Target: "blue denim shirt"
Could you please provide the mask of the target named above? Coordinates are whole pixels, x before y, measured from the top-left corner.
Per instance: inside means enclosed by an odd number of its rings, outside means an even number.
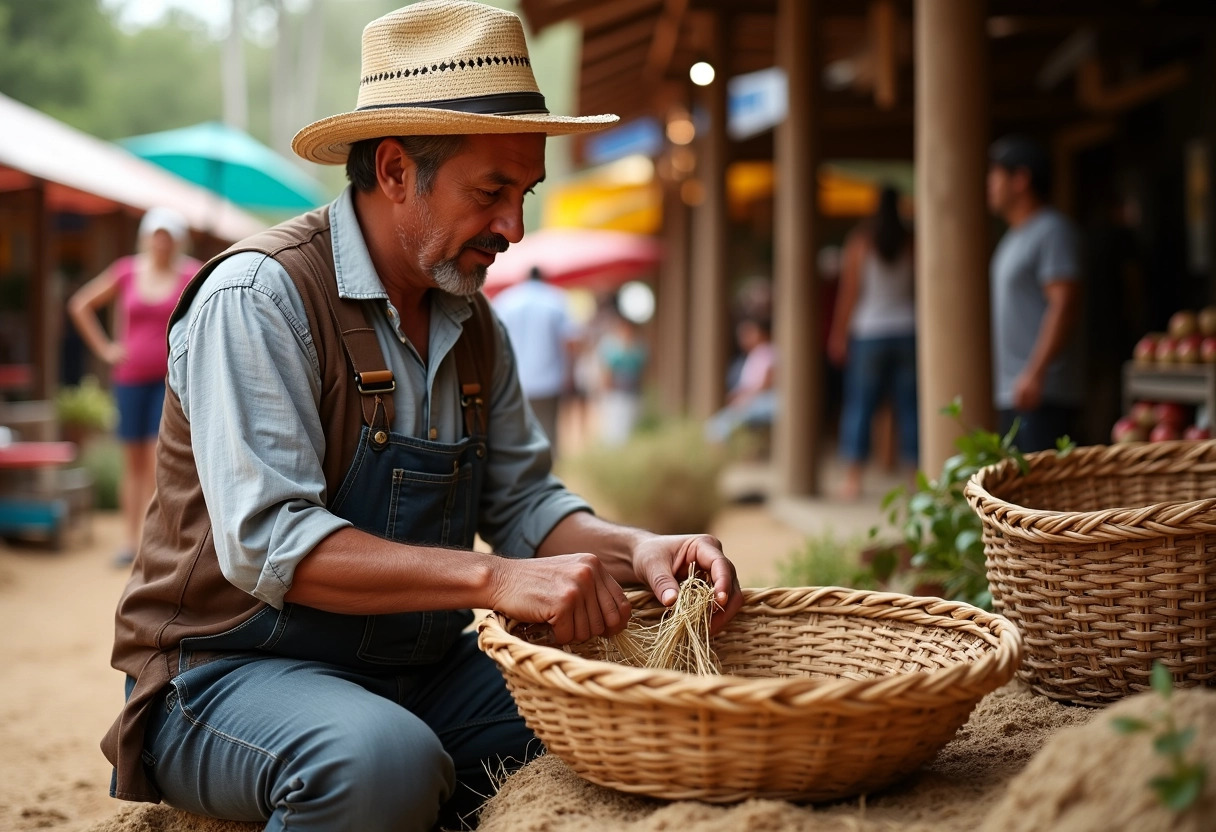
[[[259,253],[241,253],[225,259],[206,280],[184,316],[171,328],[168,385],[178,396],[191,426],[191,440],[222,571],[231,583],[279,609],[298,563],[325,537],[351,524],[329,512],[322,463],[327,437],[318,410],[321,392],[320,365],[302,301],[280,263]],[[458,442],[464,431],[454,357],[451,351],[471,310],[468,300],[432,289],[429,362],[425,364],[398,328],[398,316],[373,266],[347,189],[330,207],[333,253],[340,296],[367,302],[381,348],[396,379],[394,432],[444,442]],[[489,452],[478,520],[478,532],[499,554],[528,558],[556,524],[573,511],[590,510],[585,501],[566,490],[552,474],[549,444],[523,398],[510,342],[497,318],[497,360],[491,383]]]

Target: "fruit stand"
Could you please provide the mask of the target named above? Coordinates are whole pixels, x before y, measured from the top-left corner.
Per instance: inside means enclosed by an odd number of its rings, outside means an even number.
[[[1136,345],[1131,359],[1123,367],[1123,415],[1112,428],[1111,441],[1115,443],[1211,438],[1216,417],[1216,306],[1209,306],[1197,313],[1187,310],[1178,311],[1170,318],[1168,332],[1145,334]]]
[[[1128,360],[1123,368],[1123,400],[1125,412],[1130,412],[1135,401],[1168,402],[1190,405],[1203,405],[1209,417],[1216,413],[1216,364],[1139,364]]]

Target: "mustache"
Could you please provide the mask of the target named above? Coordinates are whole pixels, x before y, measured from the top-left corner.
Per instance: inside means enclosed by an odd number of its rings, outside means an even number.
[[[463,248],[474,248],[497,253],[505,252],[509,248],[509,243],[507,239],[501,235],[492,233],[490,234],[481,235],[471,239],[464,244]]]

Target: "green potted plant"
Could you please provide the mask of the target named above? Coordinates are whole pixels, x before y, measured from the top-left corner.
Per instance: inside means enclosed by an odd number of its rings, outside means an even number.
[[[943,597],[966,602],[985,609],[992,609],[992,599],[988,584],[980,518],[971,508],[963,494],[964,487],[971,476],[985,466],[1012,458],[1024,474],[1028,469],[1026,461],[1014,442],[1019,425],[1017,419],[1005,435],[968,427],[962,422],[962,400],[957,398],[940,413],[954,419],[965,431],[955,442],[958,453],[946,460],[939,476],[932,480],[922,471],[917,471],[915,486],[895,488],[884,497],[882,507],[889,525],[895,528],[902,544],[911,552],[910,566],[919,573],[920,593],[938,589]],[[1057,441],[1057,453],[1067,454],[1076,446],[1066,435]],[[870,531],[872,537],[879,533],[876,527]]]
[[[63,438],[83,446],[91,436],[112,430],[116,424],[117,412],[112,395],[101,386],[96,377],[89,375],[83,378],[79,386],[62,387],[55,398],[57,416]]]

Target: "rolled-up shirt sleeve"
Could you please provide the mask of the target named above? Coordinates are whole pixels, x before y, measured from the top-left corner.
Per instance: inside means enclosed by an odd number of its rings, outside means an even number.
[[[216,548],[222,572],[232,584],[275,607],[281,609],[298,563],[324,538],[351,523],[326,510],[326,485],[322,465],[326,443],[319,414],[320,388],[319,363],[302,306],[287,275],[277,262],[260,254],[237,254],[224,261],[208,279],[171,337],[170,387],[178,394],[191,428],[191,437],[198,473],[212,523]]]
[[[514,354],[504,327],[496,318],[496,359],[492,382],[486,476],[480,504],[479,531],[497,553],[512,557],[530,558],[555,525],[572,512],[592,510],[587,502],[566,489],[558,478],[552,474],[550,445],[535,417],[531,413],[520,387]]]

